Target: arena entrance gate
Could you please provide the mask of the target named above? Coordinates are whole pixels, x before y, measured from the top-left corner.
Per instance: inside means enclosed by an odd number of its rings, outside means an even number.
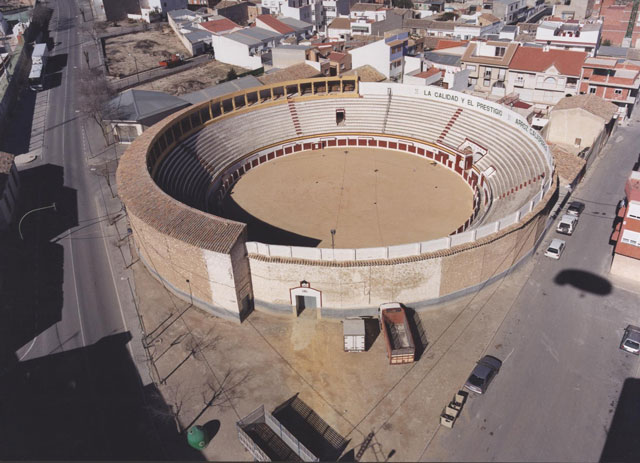
[[[300,282],[300,287],[290,288],[290,296],[293,313],[296,317],[306,309],[314,309],[319,310],[322,306],[322,300],[321,291],[311,288],[310,283],[304,280]]]

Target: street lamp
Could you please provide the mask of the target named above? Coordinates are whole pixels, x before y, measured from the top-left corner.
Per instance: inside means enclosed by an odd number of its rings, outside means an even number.
[[[330,230],[332,241],[332,252],[334,249],[334,240],[336,232],[335,228]]]
[[[56,207],[56,203],[55,202],[51,204],[51,205],[34,209],[29,211],[23,215],[19,222],[18,228],[19,234],[21,240],[24,240],[21,230],[21,225],[24,219],[29,215],[34,212],[53,208],[56,212],[57,211]]]

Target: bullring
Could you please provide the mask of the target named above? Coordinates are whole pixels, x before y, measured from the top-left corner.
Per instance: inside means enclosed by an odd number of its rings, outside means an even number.
[[[543,140],[517,113],[488,101],[449,90],[389,83],[362,83],[355,77],[308,79],[243,90],[182,110],[150,128],[129,147],[118,168],[118,190],[128,212],[137,251],[149,270],[173,292],[214,315],[240,322],[252,309],[287,314],[296,313],[300,306],[317,309],[318,316],[327,317],[373,314],[379,304],[394,300],[419,308],[468,292],[500,276],[532,252],[547,223],[550,203],[556,189],[553,161]],[[307,247],[249,241],[247,225],[221,217],[223,201],[244,173],[261,165],[303,151],[353,147],[400,151],[438,164],[459,176],[472,189],[472,214],[451,234],[434,239],[373,248]]]

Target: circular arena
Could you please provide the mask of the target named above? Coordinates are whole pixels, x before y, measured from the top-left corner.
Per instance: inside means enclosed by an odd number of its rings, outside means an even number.
[[[442,88],[386,83],[363,83],[354,76],[293,81],[239,91],[182,110],[150,128],[134,141],[122,158],[117,173],[118,190],[128,214],[137,251],[148,269],[175,293],[214,315],[240,322],[252,309],[295,315],[303,309],[315,309],[319,317],[342,317],[374,314],[381,303],[399,301],[416,309],[473,291],[504,274],[533,251],[548,222],[549,209],[557,186],[552,158],[541,136],[517,113],[486,100]]]

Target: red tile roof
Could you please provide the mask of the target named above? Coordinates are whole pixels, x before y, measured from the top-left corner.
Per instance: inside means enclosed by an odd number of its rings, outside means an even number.
[[[326,57],[331,61],[340,62],[345,59],[347,55],[346,53],[336,52],[332,52]]]
[[[414,77],[425,78],[432,76],[436,74],[440,74],[441,70],[434,67],[433,67],[425,71],[415,75],[417,76]]]
[[[433,50],[439,50],[467,45],[469,42],[465,40],[460,41],[456,40],[453,40],[439,39],[436,46]]]
[[[223,18],[216,20],[208,21],[200,23],[200,26],[211,32],[215,33],[219,33],[234,29],[235,28],[240,28],[240,26],[234,22],[227,18]]]
[[[272,16],[267,14],[257,16],[257,20],[263,21],[263,23],[277,32],[281,34],[285,34],[294,33],[295,31],[294,29],[278,20]]]
[[[545,52],[543,48],[531,47],[518,47],[509,66],[509,69],[538,72],[542,72],[553,66],[563,75],[580,76],[582,66],[588,54],[586,52],[582,52],[554,49],[550,49]]]

